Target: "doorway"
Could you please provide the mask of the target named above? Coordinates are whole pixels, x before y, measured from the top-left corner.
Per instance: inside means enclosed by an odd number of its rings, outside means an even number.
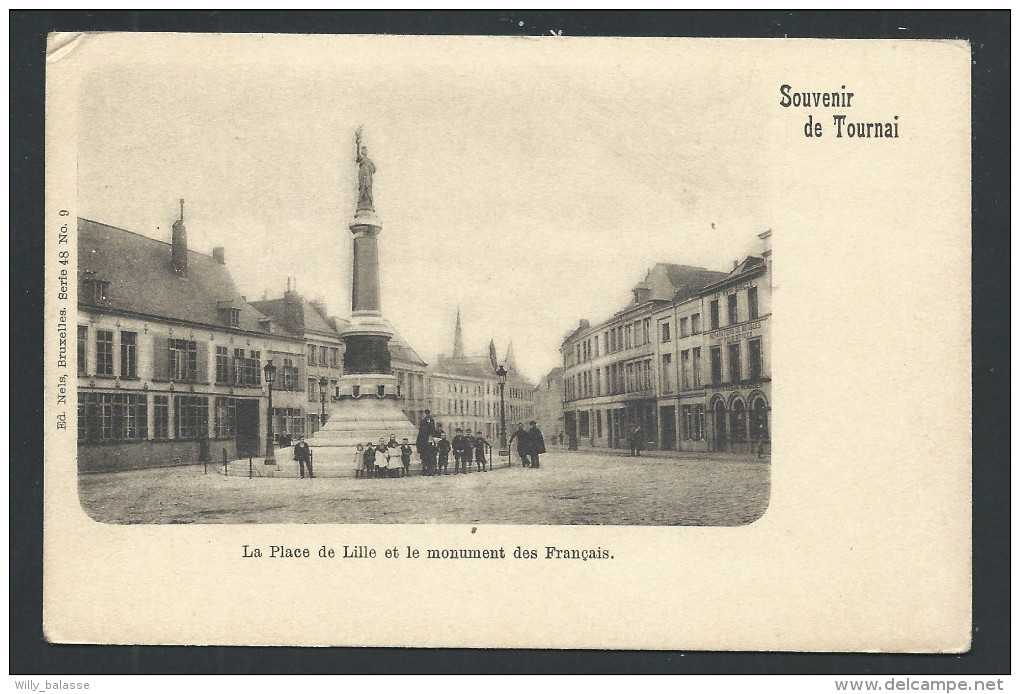
[[[661,431],[660,449],[672,451],[676,449],[676,410],[675,406],[663,406],[659,408],[661,424]]]
[[[236,456],[240,458],[259,456],[260,447],[260,430],[259,401],[255,399],[236,399],[236,423],[235,434]]]

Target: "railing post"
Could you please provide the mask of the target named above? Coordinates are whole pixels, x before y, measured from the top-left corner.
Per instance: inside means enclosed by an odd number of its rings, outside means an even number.
[[[253,464],[251,456],[249,459],[249,479],[251,479],[253,475]]]

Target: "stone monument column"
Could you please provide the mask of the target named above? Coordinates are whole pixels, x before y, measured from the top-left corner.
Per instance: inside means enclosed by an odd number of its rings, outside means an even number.
[[[393,329],[382,316],[379,265],[379,240],[382,224],[375,212],[372,187],[376,169],[361,141],[360,127],[356,136],[358,172],[358,201],[355,214],[349,225],[353,240],[351,283],[352,309],[350,323],[339,333],[344,345],[343,374],[339,380],[339,400],[331,405],[327,424],[307,441],[314,452],[316,474],[353,474],[355,445],[396,435],[398,442],[404,437],[414,442],[418,430],[399,409],[396,378],[392,374],[388,344],[393,335]]]

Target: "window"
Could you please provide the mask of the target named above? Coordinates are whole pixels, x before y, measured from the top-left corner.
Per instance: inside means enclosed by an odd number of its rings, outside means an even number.
[[[602,423],[601,410],[595,410],[596,436],[600,438],[602,437]]]
[[[245,357],[245,349],[234,349],[234,382],[236,385],[256,387],[261,385],[261,376],[260,351],[256,350],[251,350],[248,357]]]
[[[599,355],[599,339],[597,335],[591,340],[593,344],[594,353],[593,355],[596,359]]]
[[[727,298],[728,320],[728,324],[732,325],[738,323],[737,298],[737,294],[729,294]]]
[[[740,381],[741,370],[740,357],[740,343],[733,343],[728,346],[729,375],[731,382],[736,383]]]
[[[87,374],[87,350],[88,326],[77,326],[77,374],[82,375]]]
[[[682,440],[688,440],[692,439],[693,421],[692,405],[681,405],[681,436]]]
[[[752,380],[759,380],[763,372],[761,344],[761,338],[748,341],[749,363],[749,378]]]
[[[317,383],[315,378],[307,378],[307,398],[308,402],[313,402],[313,403],[318,401],[317,390]]]
[[[229,311],[229,323],[231,327],[239,327],[240,323],[240,312],[241,312],[239,308],[230,308]]]
[[[230,382],[230,374],[228,350],[227,346],[216,346],[215,351],[215,382],[218,384],[225,384]]]
[[[121,331],[121,357],[120,374],[122,378],[133,378],[137,377],[137,334],[133,332],[127,332]]]
[[[689,369],[690,369],[689,350],[681,350],[681,390],[688,390],[691,384]]]
[[[108,293],[109,282],[97,279],[92,271],[85,271],[85,275],[82,281],[82,293],[80,299],[82,302],[94,305],[99,305],[106,301]]]
[[[759,314],[757,287],[749,287],[747,291],[748,307],[748,318],[753,319],[757,318]]]
[[[113,359],[113,332],[105,330],[96,330],[96,375],[103,376],[114,376]]]
[[[701,386],[701,347],[693,348],[692,353],[693,388],[697,388]]]
[[[594,379],[595,395],[599,397],[602,393],[602,385],[601,387],[602,379],[602,372],[601,368],[596,368],[594,372]]]
[[[671,340],[670,328],[670,324],[668,321],[661,324],[661,343],[667,343]]]
[[[710,302],[710,329],[714,329],[718,328],[720,324],[719,309],[719,300],[714,300]]]
[[[624,348],[629,350],[632,346],[633,329],[631,325],[628,324],[625,328],[624,335]]]
[[[88,442],[128,440],[143,440],[147,438],[147,396],[143,394],[103,393],[79,393],[78,402],[79,423],[78,432],[79,439]]]
[[[339,347],[331,347],[329,351],[330,367],[335,368],[339,366]]]
[[[679,319],[679,336],[682,338],[688,336],[688,318],[684,317]]]
[[[610,346],[610,335],[609,331],[605,331],[603,335],[603,353],[607,354],[611,353]]]
[[[169,400],[168,396],[155,395],[154,398],[154,420],[153,424],[154,430],[154,438],[159,439],[169,439]]]
[[[652,359],[649,358],[644,361],[644,387],[646,390],[650,390],[654,388],[653,377]]]
[[[180,381],[192,381],[197,379],[197,346],[195,341],[169,338],[169,376],[171,380]]]
[[[316,346],[310,344],[307,349],[308,349],[307,361],[309,366],[314,366],[316,362]]]
[[[664,393],[673,393],[673,387],[671,361],[672,354],[663,354],[661,357],[662,385]],[[682,353],[686,355],[686,350]]]
[[[175,436],[179,439],[193,439],[208,435],[208,397],[200,396],[175,396]]]
[[[327,365],[329,360],[328,355],[329,350],[327,346],[320,346],[319,351],[319,364],[323,366]]]
[[[720,384],[722,381],[722,364],[721,347],[712,347],[710,351],[711,372],[712,384]]]
[[[701,319],[700,313],[696,313],[691,316],[691,334],[694,335],[699,334],[701,331],[700,317]]]
[[[77,438],[79,442],[86,441],[88,436],[88,422],[87,417],[88,413],[87,408],[88,394],[80,391],[77,396]]]
[[[705,412],[704,405],[694,405],[694,411],[692,425],[692,440],[700,440],[704,439],[705,425]]]
[[[578,426],[579,430],[578,435],[580,437],[590,437],[590,432],[589,415],[588,411],[578,411]]]
[[[234,398],[222,397],[216,397],[215,402],[214,429],[216,438],[227,438],[236,436],[236,401]]]
[[[651,318],[644,318],[642,322],[642,345],[651,343],[651,326],[650,328]]]
[[[299,374],[298,369],[294,364],[292,358],[283,358],[283,364],[280,370],[278,382],[280,389],[292,391],[298,389],[298,382]]]

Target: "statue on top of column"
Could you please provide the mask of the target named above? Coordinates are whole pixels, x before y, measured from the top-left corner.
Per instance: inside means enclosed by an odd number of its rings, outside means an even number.
[[[356,161],[359,165],[358,182],[359,189],[358,194],[357,210],[367,210],[374,211],[372,187],[373,178],[376,168],[374,164],[367,154],[367,147],[362,145],[362,130],[360,126],[356,132]]]

